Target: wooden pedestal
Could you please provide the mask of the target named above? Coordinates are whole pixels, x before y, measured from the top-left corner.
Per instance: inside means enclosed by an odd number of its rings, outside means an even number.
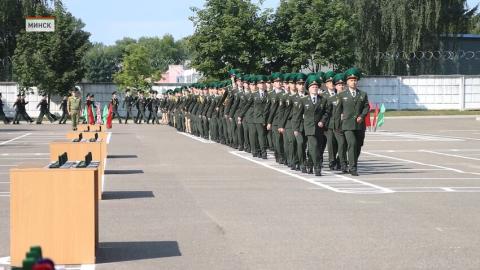
[[[111,135],[111,133],[109,132],[81,132],[75,131],[77,132],[68,132],[66,136],[68,138],[66,139],[72,140],[78,138],[79,134],[82,133],[82,137],[87,140],[94,137],[96,133],[98,134],[98,138],[104,141],[108,144],[109,144],[109,138]]]
[[[96,197],[98,193],[98,172],[96,168],[74,169],[58,169],[18,167],[10,171],[11,189],[10,214],[10,242],[11,262],[12,266],[21,266],[26,253],[31,246],[38,245],[42,247],[43,256],[54,260],[56,264],[95,264],[95,253],[98,242],[98,201]]]
[[[86,155],[90,152],[92,153],[92,161],[99,161],[100,163],[98,170],[99,179],[98,184],[98,200],[100,200],[103,189],[104,176],[106,157],[107,159],[107,147],[105,141],[89,142],[82,142],[60,141],[55,141],[50,143],[50,158],[52,162],[58,160],[58,156],[66,152],[68,157],[68,160],[73,161],[79,161],[84,160]]]
[[[103,132],[107,131],[107,129],[106,125],[94,124],[96,125],[82,124],[78,124],[77,127],[78,130],[76,131],[82,132],[86,132],[88,126],[90,127],[89,131],[91,132],[95,132],[98,131]]]

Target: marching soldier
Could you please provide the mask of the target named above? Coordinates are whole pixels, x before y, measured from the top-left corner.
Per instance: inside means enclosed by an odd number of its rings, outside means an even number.
[[[119,119],[119,124],[122,124],[121,118],[118,112],[119,100],[117,96],[117,92],[115,91],[113,92],[112,93],[112,98],[110,102],[111,102],[112,106],[112,121],[115,117]]]
[[[33,121],[29,116],[26,111],[26,104],[30,103],[28,102],[26,102],[24,96],[20,94],[18,96],[17,94],[17,99],[13,106],[15,109],[15,114],[13,122],[13,124],[19,124],[20,117],[21,117],[26,121],[30,123],[34,122]]]
[[[358,89],[357,87],[360,76],[359,70],[355,68],[351,68],[345,72],[347,83],[347,89],[339,95],[338,113],[340,113],[342,121],[342,129],[344,133],[347,145],[349,171],[352,176],[358,176],[357,168],[358,158],[359,158],[364,141],[366,128],[364,120],[369,111],[369,106],[367,93]]]
[[[55,120],[52,116],[49,110],[49,105],[47,99],[48,98],[44,95],[41,100],[37,105],[37,110],[40,106],[40,113],[38,117],[37,118],[36,124],[42,124],[43,117],[46,116],[48,116],[47,117],[51,123],[55,122]]]
[[[335,100],[331,102],[332,104],[332,115],[328,125],[329,130],[332,129],[338,148],[337,150],[338,156],[337,170],[339,164],[342,173],[348,173],[347,165],[347,153],[346,155],[347,147],[346,140],[342,128],[341,113],[338,111],[340,98],[339,97],[344,90],[345,79],[345,75],[343,73],[335,74],[333,81],[335,86],[336,93]]]
[[[279,131],[280,114],[278,110],[281,96],[284,92],[281,88],[282,79],[282,74],[278,73],[272,73],[273,87],[273,91],[270,98],[270,104],[269,115],[267,121],[267,130],[271,130],[272,134],[272,139],[274,148],[274,152],[275,158],[277,163],[284,163],[280,159],[284,156],[282,136]]]
[[[308,76],[300,72],[297,76],[297,81],[296,85],[297,91],[297,96],[293,99],[292,114],[292,123],[291,123],[294,135],[294,149],[296,149],[296,159],[298,162],[299,167],[298,169],[305,173],[312,170],[307,170],[306,165],[306,139],[304,130],[304,126],[302,110],[305,97],[305,82],[307,77]]]
[[[68,119],[68,97],[66,94],[63,98],[62,102],[60,106],[60,110],[62,110],[62,115],[59,121],[59,124],[65,124]]]
[[[5,124],[9,124],[10,122],[10,121],[5,114],[3,108],[2,93],[0,93],[0,119],[2,119],[4,123]]]
[[[135,123],[137,124],[141,124],[142,122],[142,120],[146,122],[147,120],[145,114],[146,105],[146,100],[144,97],[144,95],[142,91],[138,92],[138,97],[135,103],[137,110],[137,115],[135,119]]]
[[[334,80],[335,74],[332,70],[325,73],[323,78],[326,86],[326,91],[322,95],[326,98],[328,102],[332,107],[332,117],[330,118],[325,131],[325,134],[327,138],[327,144],[329,159],[329,167],[332,171],[341,167],[338,155],[338,143],[335,137],[334,120],[335,120],[334,113],[337,106],[337,93],[334,84]]]
[[[125,92],[125,97],[123,103],[123,107],[126,111],[125,124],[128,124],[128,121],[131,115],[133,118],[132,113],[132,107],[135,102],[134,98],[131,95],[131,93],[129,89],[128,88]]]
[[[268,145],[266,139],[266,127],[268,115],[268,101],[266,84],[267,78],[265,75],[258,75],[257,78],[257,82],[256,89],[259,90],[254,92],[253,99],[253,121],[255,128],[252,135],[253,139],[250,143],[259,143],[259,148],[257,148],[257,157],[261,157],[263,159],[267,159],[267,149]]]
[[[236,79],[236,91],[234,99],[234,104],[233,104],[229,114],[229,117],[233,123],[236,127],[234,131],[234,135],[237,139],[237,148],[239,151],[243,151],[245,146],[244,135],[244,128],[242,122],[238,122],[237,118],[238,118],[241,111],[245,103],[245,95],[243,87],[243,76],[237,74]]]
[[[327,123],[331,113],[331,107],[327,104],[327,99],[318,94],[319,88],[322,82],[321,78],[317,75],[310,75],[307,79],[306,85],[308,89],[309,96],[303,99],[303,106],[301,109],[301,113],[303,113],[304,119],[304,129],[307,141],[308,154],[313,162],[314,171],[316,176],[321,176],[321,166],[322,168],[320,153],[320,147],[323,142],[323,129]]]

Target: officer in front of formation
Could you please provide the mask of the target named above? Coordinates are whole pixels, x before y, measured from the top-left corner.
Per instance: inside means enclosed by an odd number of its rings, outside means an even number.
[[[71,91],[71,95],[68,99],[67,106],[69,116],[70,115],[72,123],[72,128],[74,132],[75,130],[76,132],[79,119],[80,119],[81,105],[82,104],[78,89],[75,86]]]
[[[338,114],[340,114],[342,125],[342,130],[344,133],[347,145],[349,171],[351,175],[358,176],[357,166],[358,160],[364,141],[366,128],[365,123],[365,119],[369,111],[369,105],[367,93],[358,89],[357,87],[360,76],[359,69],[354,68],[345,71],[347,89],[338,96]]]

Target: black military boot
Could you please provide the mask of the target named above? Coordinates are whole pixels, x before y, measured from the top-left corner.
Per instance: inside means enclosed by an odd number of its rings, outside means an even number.
[[[301,172],[306,174],[307,172],[307,168],[303,165],[301,165],[300,168]]]
[[[266,160],[267,158],[267,152],[263,152],[261,155],[261,158]]]
[[[315,167],[315,176],[321,176],[322,175],[321,172],[321,166],[317,166],[319,167]]]

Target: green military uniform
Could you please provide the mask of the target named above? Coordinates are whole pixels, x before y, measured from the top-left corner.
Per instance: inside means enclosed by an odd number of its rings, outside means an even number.
[[[317,94],[318,95],[310,95],[303,99],[303,107],[300,109],[304,116],[304,128],[307,139],[308,154],[313,162],[316,177],[321,175],[321,166],[320,147],[323,142],[323,129],[319,127],[319,121],[325,126],[327,123],[331,113],[331,108],[328,103],[327,99]],[[307,87],[310,88],[313,84],[321,85],[321,78],[317,75],[310,75],[307,79]]]
[[[357,168],[358,158],[361,152],[365,136],[365,131],[366,129],[364,120],[369,111],[368,94],[357,89],[348,89],[348,86],[347,89],[339,95],[338,113],[342,116],[342,129],[344,133],[348,147],[348,161],[350,173],[355,176],[358,175]],[[360,79],[360,73],[355,67],[345,72],[346,79]],[[360,117],[360,121],[356,120]]]
[[[329,120],[328,127],[329,131],[333,131],[334,138],[332,138],[336,143],[338,156],[337,169],[339,165],[343,173],[347,173],[347,158],[346,153],[347,147],[344,132],[342,131],[341,118],[341,112],[338,111],[339,106],[338,105],[340,101],[339,94],[338,92],[334,99],[329,99],[329,101],[332,105],[332,114]],[[334,85],[340,84],[344,84],[345,79],[345,75],[343,73],[339,73],[334,76],[333,81]],[[329,152],[330,154],[330,147]]]
[[[268,115],[268,99],[266,91],[259,90],[253,94],[253,122],[255,127],[253,130],[253,134],[250,134],[250,141],[251,145],[258,142],[259,147],[257,147],[257,156],[267,160],[267,147],[268,145],[266,139],[266,126]],[[266,82],[266,76],[260,74],[257,78],[257,83],[262,83]]]
[[[271,125],[273,145],[274,147],[275,158],[278,163],[284,163],[284,146],[282,136],[278,131],[280,119],[280,115],[281,113],[279,108],[280,100],[284,93],[283,89],[274,89],[273,93],[271,94],[270,101],[269,115],[266,123]],[[283,81],[283,76],[279,73],[272,73],[272,81]]]
[[[81,99],[74,95],[70,97],[69,96],[67,105],[68,107],[68,111],[69,111],[71,115],[72,125],[73,130],[76,131],[77,129],[77,125],[80,117],[81,103]]]
[[[294,134],[294,146],[297,163],[299,164],[299,168],[303,173],[307,173],[306,164],[306,140],[303,124],[303,118],[302,109],[305,97],[304,91],[299,92],[293,100],[292,113],[292,127]],[[307,77],[305,74],[299,73],[297,76],[297,83],[304,83]]]
[[[329,168],[332,170],[336,169],[336,167],[340,168],[340,164],[338,154],[338,143],[335,137],[334,124],[334,117],[332,116],[327,125],[325,131],[327,141],[327,145],[329,158]],[[332,110],[336,109],[337,101],[337,94],[334,88],[329,90],[327,86],[327,90],[322,94],[327,100],[330,106],[332,106]],[[334,78],[336,74],[332,71],[329,71],[324,74],[323,79],[324,83],[333,83]]]

